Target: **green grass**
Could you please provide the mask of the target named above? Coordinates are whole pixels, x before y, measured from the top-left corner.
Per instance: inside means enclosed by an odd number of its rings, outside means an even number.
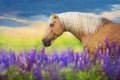
[[[42,49],[40,48],[43,47],[42,40],[42,36],[36,37],[32,37],[32,38],[28,36],[24,37],[17,37],[1,34],[0,35],[0,48],[3,48],[7,50],[9,49],[16,50],[29,50],[30,48],[34,48],[38,50]],[[67,33],[64,34],[58,38],[54,41],[53,41],[51,46],[46,48],[46,51],[50,52],[54,50],[60,51],[63,50],[67,49],[69,47],[73,48],[75,51],[81,51],[83,49],[82,46],[81,42],[73,36],[71,35],[67,35]]]

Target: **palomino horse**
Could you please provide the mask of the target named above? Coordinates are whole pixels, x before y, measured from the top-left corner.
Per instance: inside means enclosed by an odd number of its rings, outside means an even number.
[[[101,48],[103,49],[107,48],[105,46],[105,37],[107,36],[109,40],[109,44],[112,44],[112,41],[116,41],[117,44],[120,45],[120,25],[119,23],[115,23],[105,18],[101,17],[97,15],[83,13],[77,12],[65,12],[67,13],[56,14],[52,14],[49,19],[48,26],[48,27],[47,31],[46,31],[42,41],[43,41],[44,46],[47,47],[51,45],[51,41],[55,40],[58,36],[62,35],[62,33],[66,31],[70,32],[75,36],[82,42],[84,47],[88,49],[92,54],[93,52],[97,48],[98,44],[101,44]]]

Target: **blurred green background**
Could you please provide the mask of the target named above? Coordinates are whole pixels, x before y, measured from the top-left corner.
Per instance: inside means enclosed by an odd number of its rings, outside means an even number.
[[[43,46],[42,40],[43,34],[45,30],[45,28],[39,27],[40,28],[36,27],[31,27],[15,28],[5,27],[1,27],[0,30],[0,48],[3,48],[7,50],[11,49],[16,51],[23,50],[29,50],[30,48],[34,48],[38,50],[40,50]],[[71,34],[67,32],[64,33],[64,34],[59,37],[54,41],[53,41],[51,46],[50,47],[46,47],[46,52],[50,52],[49,53],[56,50],[57,51],[61,51],[65,50],[69,48],[71,48],[75,51],[81,51],[83,48],[81,42],[75,37]]]

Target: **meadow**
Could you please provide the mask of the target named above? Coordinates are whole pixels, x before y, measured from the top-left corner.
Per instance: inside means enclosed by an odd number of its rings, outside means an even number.
[[[18,51],[19,50],[30,50],[32,48],[36,48],[34,49],[40,50],[41,47],[44,47],[42,41],[42,37],[45,30],[44,25],[44,23],[42,26],[38,27],[28,27],[16,28],[0,27],[0,48],[3,48],[7,50],[11,49],[14,50]],[[81,51],[83,48],[81,42],[77,39],[71,34],[66,32],[67,33],[65,33],[57,39],[56,40],[52,42],[52,46],[46,48],[46,51],[49,53],[55,50],[60,51],[61,51],[68,48],[68,47],[72,47],[75,51]]]
[[[120,76],[119,78],[120,72],[120,47],[114,46],[112,48],[107,47],[110,45],[108,44],[106,44],[106,47],[109,49],[101,54],[100,46],[97,47],[99,48],[95,51],[94,56],[94,58],[91,58],[86,48],[82,53],[78,52],[75,52],[70,48],[61,52],[62,53],[55,52],[57,51],[52,52],[52,55],[48,55],[45,51],[45,48],[41,48],[41,51],[37,52],[35,48],[34,50],[33,48],[29,51],[19,51],[19,54],[16,54],[16,52],[12,50],[7,51],[3,49],[0,49],[0,79],[3,80],[120,80]],[[111,53],[115,52],[114,53],[114,54]],[[109,42],[105,42],[107,43]]]
[[[72,34],[68,33],[65,33],[53,42],[51,47],[45,48],[44,47],[42,43],[42,38],[44,31],[45,30],[43,26],[41,27],[26,27],[16,28],[0,27],[0,80],[120,80],[120,76],[119,78],[120,72],[120,46],[116,47],[116,43],[113,43],[113,47],[111,49],[107,40],[106,43],[107,51],[101,53],[100,46],[97,47],[99,48],[95,51],[94,56],[94,58],[91,58],[88,51],[85,49],[83,49],[81,42],[75,38]]]

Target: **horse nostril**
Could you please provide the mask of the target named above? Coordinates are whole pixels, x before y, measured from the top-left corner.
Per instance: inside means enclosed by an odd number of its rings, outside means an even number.
[[[45,47],[47,47],[51,45],[51,40],[49,39],[44,39],[42,40]]]

